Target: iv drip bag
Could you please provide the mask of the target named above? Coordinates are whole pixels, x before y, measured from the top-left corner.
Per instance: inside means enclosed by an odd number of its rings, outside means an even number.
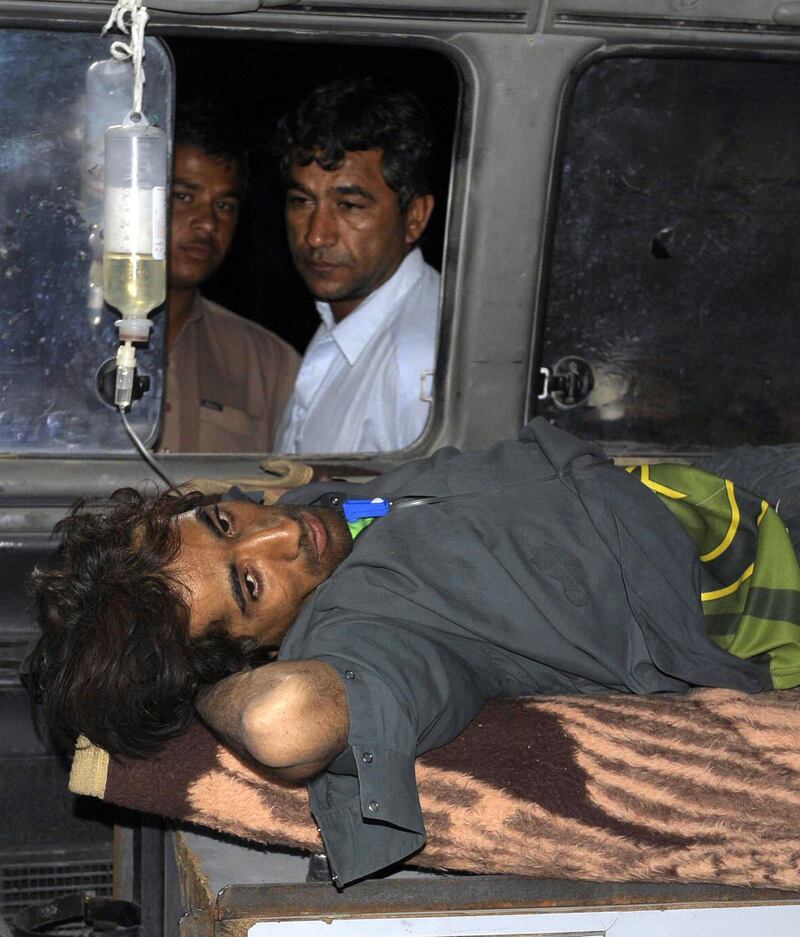
[[[122,125],[108,128],[105,137],[104,247],[104,299],[126,318],[144,317],[164,301],[166,289],[166,201],[167,139],[163,131],[150,125],[143,115],[129,114]]]
[[[148,341],[151,324],[146,315],[164,302],[166,293],[166,203],[167,139],[163,131],[150,125],[144,115],[134,112],[127,116],[122,125],[109,127],[105,135],[105,167],[103,257],[103,292],[105,301],[120,312],[122,317],[116,324],[121,342],[117,357],[117,380],[115,403],[122,408],[130,405],[135,363],[134,341]]]

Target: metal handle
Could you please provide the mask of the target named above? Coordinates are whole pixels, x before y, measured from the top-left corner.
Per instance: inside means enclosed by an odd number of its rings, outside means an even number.
[[[548,398],[550,393],[550,386],[551,370],[547,367],[543,366],[539,369],[543,380],[541,392],[537,396],[537,400],[543,400]]]

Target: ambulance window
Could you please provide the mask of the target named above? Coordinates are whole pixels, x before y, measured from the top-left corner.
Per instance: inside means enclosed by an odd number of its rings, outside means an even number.
[[[563,143],[540,364],[548,369],[546,396],[537,402],[537,411],[576,433],[626,447],[669,450],[800,440],[800,373],[796,365],[800,191],[800,64],[770,61],[614,58],[589,66],[578,80],[568,110],[568,126]]]
[[[441,270],[454,133],[460,88],[457,71],[449,59],[438,53],[409,46],[400,47],[249,40],[222,41],[199,38],[171,37],[167,39],[176,67],[178,114],[184,102],[203,99],[216,111],[223,110],[250,151],[250,179],[239,225],[229,256],[216,274],[202,285],[202,294],[240,315],[249,318],[280,336],[302,354],[321,321],[313,298],[295,268],[288,248],[284,212],[285,193],[274,148],[274,129],[280,117],[306,97],[317,86],[330,80],[371,77],[383,86],[412,90],[431,116],[435,130],[432,178],[435,209],[420,245],[427,264]]]
[[[110,38],[93,34],[0,30],[3,93],[0,98],[0,274],[3,328],[0,332],[0,452],[80,454],[133,452],[117,411],[98,394],[99,369],[113,358],[118,345],[114,311],[102,301],[102,177],[93,185],[93,153],[102,151],[103,126],[93,115],[94,77],[109,58]],[[288,250],[283,213],[284,195],[271,145],[276,119],[319,83],[336,77],[369,75],[387,83],[410,88],[431,113],[436,132],[433,181],[436,210],[420,246],[429,265],[441,268],[459,80],[455,68],[447,58],[423,48],[172,37],[147,40],[144,110],[171,135],[173,104],[202,97],[224,109],[250,151],[251,172],[247,197],[231,252],[215,276],[201,285],[204,296],[272,330],[302,353],[320,321],[312,298],[295,270]],[[154,327],[149,344],[137,350],[137,365],[150,387],[130,408],[130,422],[147,445],[157,446],[163,396],[165,309],[150,314]]]
[[[126,85],[109,54],[110,40],[97,34],[64,33],[0,29],[0,279],[0,451],[23,453],[130,451],[130,444],[115,408],[103,402],[97,391],[98,369],[115,354],[118,343],[114,312],[104,306],[102,292],[102,160],[105,123],[119,123],[132,106],[132,96],[118,93]],[[168,53],[160,41],[148,38],[144,110],[151,121],[171,132],[172,74]],[[157,316],[151,342],[137,354],[139,368],[150,377],[150,390],[130,414],[133,425],[145,441],[154,438],[161,396],[162,325]]]

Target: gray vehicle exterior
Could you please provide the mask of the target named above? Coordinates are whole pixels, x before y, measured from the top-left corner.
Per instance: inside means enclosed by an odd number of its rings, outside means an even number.
[[[536,412],[558,416],[564,426],[585,429],[562,398],[545,396],[541,367],[554,368],[547,349],[559,347],[546,311],[555,281],[551,246],[558,233],[559,194],[565,189],[561,163],[570,103],[577,84],[592,64],[615,60],[701,59],[708,63],[751,61],[800,68],[800,3],[757,0],[495,0],[313,0],[301,3],[259,4],[253,0],[155,0],[148,35],[295,44],[346,44],[350,47],[426,48],[447,57],[457,72],[460,87],[444,239],[440,345],[431,418],[423,436],[407,451],[378,457],[332,456],[323,460],[345,474],[349,465],[378,470],[445,445],[476,449],[513,434]],[[758,930],[787,937],[800,929],[800,894],[696,886],[676,888],[537,881],[506,877],[394,879],[361,883],[340,894],[325,882],[266,881],[242,885],[233,860],[213,876],[214,888],[226,885],[210,908],[189,911],[180,928],[186,935],[361,934],[524,934],[748,935]],[[0,463],[0,537],[4,590],[10,591],[29,557],[39,556],[53,525],[77,496],[102,494],[156,477],[135,453],[101,448],[78,454],[57,447],[45,453],[7,452]],[[147,931],[175,933],[181,909],[170,887],[187,873],[171,869],[170,842],[146,826],[120,832],[119,889],[148,901]],[[97,33],[107,18],[111,4],[104,1],[0,0],[0,28]],[[262,455],[170,455],[161,457],[171,478],[254,476]],[[603,439],[614,456],[625,457],[703,448],[703,438],[654,443],[628,431]],[[651,254],[672,251],[670,228],[655,227]],[[783,343],[791,349],[797,328],[779,308]],[[11,631],[23,632],[21,603],[3,613]],[[795,439],[789,420],[776,431],[786,442]],[[745,366],[759,372],[765,365],[750,358]]]

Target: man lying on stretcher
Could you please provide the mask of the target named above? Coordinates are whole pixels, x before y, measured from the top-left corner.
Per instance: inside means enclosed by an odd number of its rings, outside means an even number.
[[[800,569],[786,526],[800,501],[800,475],[788,483],[799,450],[741,450],[710,463],[757,490],[757,494],[702,469],[673,464],[621,469],[596,448],[536,419],[520,435],[485,452],[441,451],[365,484],[317,483],[293,490],[276,506],[263,507],[235,491],[215,504],[197,494],[150,497],[124,490],[101,506],[79,506],[61,526],[64,542],[53,566],[34,575],[43,632],[30,664],[48,725],[64,741],[82,734],[115,755],[142,756],[185,728],[195,708],[227,744],[288,778],[310,778],[311,805],[327,849],[334,879],[340,886],[406,857],[425,841],[413,770],[415,756],[454,738],[489,697],[533,694],[682,691],[694,685],[756,691],[800,684]],[[266,647],[278,650],[276,662],[250,668],[251,654]],[[780,502],[781,517],[761,496]]]

